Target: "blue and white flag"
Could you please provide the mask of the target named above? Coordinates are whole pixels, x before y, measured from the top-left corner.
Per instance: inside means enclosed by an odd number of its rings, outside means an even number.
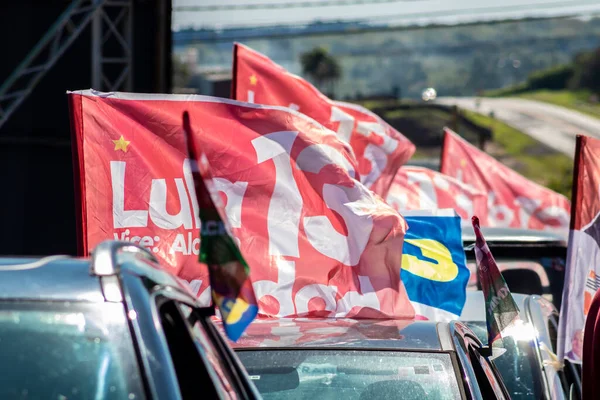
[[[462,241],[461,219],[452,208],[440,210],[426,210],[406,211],[402,213],[409,227],[404,239],[402,263],[401,279],[405,286],[409,297],[414,307],[417,318],[422,317],[433,320],[445,321],[459,318],[466,300],[466,289],[470,273],[466,265],[466,259]]]

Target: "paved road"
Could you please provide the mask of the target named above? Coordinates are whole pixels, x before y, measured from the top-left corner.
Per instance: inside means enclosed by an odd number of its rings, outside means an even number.
[[[475,98],[469,97],[454,98],[450,97],[439,97],[436,102],[450,105],[454,104],[462,108],[488,115],[492,110],[497,119],[527,134],[541,142],[569,156],[574,158],[575,141],[576,135],[581,134],[600,138],[600,120],[572,110],[550,104],[529,100],[514,98],[481,98],[479,107],[476,106]]]

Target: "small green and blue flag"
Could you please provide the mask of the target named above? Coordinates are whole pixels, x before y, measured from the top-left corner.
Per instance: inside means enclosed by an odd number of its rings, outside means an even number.
[[[225,213],[223,205],[217,191],[213,185],[212,176],[208,162],[204,154],[198,152],[192,132],[188,114],[184,113],[184,128],[187,138],[187,148],[194,180],[195,190],[198,201],[201,224],[201,237],[199,261],[208,266],[212,296],[213,301],[220,311],[225,332],[230,340],[237,341],[258,313],[258,306],[249,276],[250,270],[231,234],[231,228]]]

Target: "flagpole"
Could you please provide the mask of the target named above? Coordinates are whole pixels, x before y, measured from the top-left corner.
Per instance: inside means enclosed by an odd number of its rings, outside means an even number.
[[[182,123],[185,136],[188,156],[192,165],[197,165],[198,159],[194,142],[193,141],[191,126],[190,122],[189,113],[185,111],[182,117]],[[203,307],[198,309],[198,314],[204,317],[210,317],[216,315],[215,306],[215,302],[211,296],[211,301],[209,306]],[[190,196],[197,196],[196,192],[190,190]],[[191,171],[196,174],[199,173],[197,167]],[[199,237],[200,235],[200,230],[197,230]]]
[[[445,146],[447,141],[448,133],[448,128],[444,126],[443,130],[443,134],[441,148],[440,157],[440,161],[439,172],[442,172],[443,164],[444,166],[445,156]]]
[[[583,161],[581,158],[581,151],[587,136],[581,135],[577,135],[574,162],[572,189],[570,227],[569,231],[566,264],[564,275],[563,290],[562,294],[559,324],[557,338],[557,353],[560,363],[564,365],[565,355],[565,337],[567,329],[566,322],[566,318],[563,318],[569,305],[569,291],[567,290],[571,284],[571,279],[570,268],[572,268],[570,261],[572,257],[573,247],[573,234],[575,227],[576,213],[579,195],[579,174]]]
[[[233,58],[232,75],[230,91],[230,98],[235,100],[237,97],[237,78],[236,80],[237,74],[238,64],[237,57],[238,47],[239,49],[238,43],[234,43],[233,48]]]
[[[572,193],[571,204],[577,204],[578,194],[579,196],[578,180],[574,178],[578,177],[582,162],[580,155],[581,155],[581,149],[587,136],[581,135],[576,135],[576,143],[574,163],[574,167],[572,185]],[[572,231],[575,226],[576,211],[576,207],[572,206],[571,209],[570,230]]]

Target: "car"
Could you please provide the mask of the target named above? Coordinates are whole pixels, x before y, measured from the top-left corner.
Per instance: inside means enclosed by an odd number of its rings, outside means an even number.
[[[506,351],[491,360],[500,373],[512,399],[537,398],[552,399],[581,398],[581,368],[566,361],[564,368],[559,363],[556,355],[557,351],[558,312],[552,303],[538,295],[512,294],[519,309],[521,321],[507,329],[503,338],[497,343]],[[482,341],[486,341],[487,335],[484,294],[480,291],[467,293],[467,300],[460,319],[475,332]]]
[[[244,334],[233,346],[251,378],[264,399],[333,399],[356,400],[401,398],[406,399],[508,399],[509,395],[495,367],[489,360],[488,350],[468,327],[460,322],[440,322],[413,320],[377,320],[334,318],[325,319],[307,318],[284,318],[280,319],[259,319],[252,322]]]
[[[0,257],[0,399],[126,399],[131,400],[154,399],[230,398],[257,399],[260,395],[237,358],[211,320],[212,310],[200,307],[187,285],[163,268],[149,251],[130,243],[110,241],[99,244],[94,250],[91,259],[54,256],[37,259]]]
[[[489,228],[482,228],[482,232],[491,251],[512,293],[533,294],[542,295],[552,302],[556,308],[560,310],[565,273],[565,266],[567,251],[567,232],[559,232],[509,228]],[[462,234],[467,262],[467,266],[471,273],[469,284],[469,290],[481,290],[477,277],[474,247],[475,237],[472,227],[468,225],[463,225]]]

